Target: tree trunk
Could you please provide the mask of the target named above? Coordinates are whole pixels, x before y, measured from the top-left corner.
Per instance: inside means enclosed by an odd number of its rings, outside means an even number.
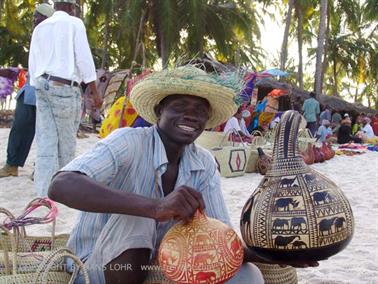
[[[336,58],[333,58],[333,84],[334,82],[333,89],[333,95],[335,96],[339,96],[338,93],[338,89],[337,72],[337,65]]]
[[[328,42],[330,31],[330,6],[329,4],[327,11],[327,23],[325,40],[324,49],[324,53],[322,66],[321,81],[321,86],[324,86],[324,77],[328,67],[328,62],[327,58],[328,50],[329,43]],[[338,96],[338,93],[332,94]]]
[[[314,87],[315,93],[320,94],[322,93],[322,89],[321,80],[323,70],[322,69],[322,61],[324,49],[325,35],[325,30],[327,14],[327,0],[321,0],[320,9],[320,18],[318,35],[318,39],[316,55],[316,61],[315,80]]]
[[[302,13],[301,6],[297,4],[296,7],[296,12],[298,20],[297,38],[298,40],[298,55],[299,59],[298,70],[297,79],[299,84],[299,88],[303,91],[303,57],[302,53],[303,41],[303,17]]]
[[[102,56],[101,65],[101,69],[105,69],[105,68],[108,64],[108,57],[109,39],[109,32],[110,18],[108,12],[107,12],[105,20],[105,28],[104,33],[105,31],[104,38],[104,46]]]
[[[160,47],[161,53],[162,65],[163,69],[166,69],[168,66],[168,52],[167,47],[165,43],[165,39],[164,34],[161,30],[160,33]]]
[[[358,101],[358,88],[355,88],[354,103],[357,103]]]
[[[4,0],[0,0],[0,23],[1,21],[2,15],[3,1]]]
[[[285,22],[285,28],[283,40],[281,49],[280,60],[280,68],[281,70],[285,70],[285,66],[287,59],[287,47],[288,43],[289,31],[291,23],[292,12],[294,4],[294,0],[289,0],[288,6],[288,10]]]

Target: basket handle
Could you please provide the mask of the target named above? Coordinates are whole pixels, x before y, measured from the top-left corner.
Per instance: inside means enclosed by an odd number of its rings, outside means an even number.
[[[229,135],[234,134],[238,136],[240,140],[240,144],[241,142],[243,145],[243,141],[241,136],[239,132],[234,129],[229,129],[224,135],[219,145],[219,147],[223,147],[225,138],[231,136]],[[232,138],[232,146],[235,146],[235,142]]]
[[[0,225],[0,229],[2,229],[8,237],[10,241],[11,245],[12,253],[12,274],[16,275],[17,271],[17,245],[16,234],[12,234],[9,229],[2,225]],[[4,256],[4,260],[5,270],[6,274],[10,274],[9,263],[9,253],[7,249],[5,249],[9,246],[5,245],[2,245],[2,249],[3,248],[0,252],[2,252]],[[2,237],[0,233],[0,245],[2,242]]]
[[[53,201],[47,198],[45,198],[37,197],[28,203],[24,210],[24,213],[21,215],[24,216],[24,217],[39,207],[45,207],[49,209],[50,210],[48,214],[44,217],[42,218],[37,218],[38,222],[37,223],[41,224],[52,223],[51,242],[51,247],[54,248],[55,233],[56,225],[56,217],[58,213],[58,209]],[[26,237],[27,235],[26,233],[25,226],[21,226],[23,230],[23,235],[20,237]]]
[[[84,283],[89,284],[89,277],[88,272],[83,263],[80,259],[76,256],[67,248],[60,248],[50,253],[40,264],[36,272],[36,276],[34,280],[33,284],[48,284],[47,280],[47,274],[53,266],[59,259],[67,257],[73,260],[75,265],[69,284],[73,284],[75,279],[81,269],[84,277]]]
[[[253,130],[255,131],[252,131],[251,135],[254,136],[256,135],[254,134],[259,134],[259,136],[264,137],[263,133],[262,132],[258,130]]]

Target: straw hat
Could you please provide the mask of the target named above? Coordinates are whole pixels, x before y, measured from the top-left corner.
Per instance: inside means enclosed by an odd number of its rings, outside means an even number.
[[[158,120],[153,108],[167,96],[176,94],[189,95],[205,98],[211,106],[209,119],[205,128],[212,128],[217,126],[228,120],[238,109],[235,98],[236,92],[233,88],[222,85],[221,78],[217,78],[193,66],[189,65],[171,70],[164,70],[159,72],[153,73],[134,86],[130,95],[130,99],[132,104],[141,117],[150,123],[154,123]],[[224,77],[224,81],[228,81]]]

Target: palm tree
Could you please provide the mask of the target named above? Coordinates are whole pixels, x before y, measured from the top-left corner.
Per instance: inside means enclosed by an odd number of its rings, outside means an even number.
[[[281,70],[285,70],[285,67],[287,59],[287,53],[288,55],[287,49],[289,34],[290,27],[291,23],[292,11],[294,7],[294,0],[289,0],[288,5],[288,9],[286,18],[285,23],[285,27],[282,45],[281,49],[280,64],[280,68]]]
[[[323,70],[322,69],[322,60],[324,49],[325,36],[325,32],[327,13],[327,0],[321,0],[320,7],[320,18],[319,23],[318,40],[317,44],[316,61],[315,80],[314,87],[315,93],[320,94],[322,93],[322,89],[321,80]]]

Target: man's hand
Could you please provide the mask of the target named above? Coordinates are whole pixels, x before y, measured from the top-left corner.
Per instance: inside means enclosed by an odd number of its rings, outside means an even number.
[[[203,211],[205,207],[205,204],[201,194],[197,191],[192,188],[185,186],[181,186],[172,192],[162,199],[158,200],[154,209],[154,219],[158,221],[165,221],[169,220],[173,218],[177,220],[182,220],[186,223],[190,221],[193,217],[197,209]]]

